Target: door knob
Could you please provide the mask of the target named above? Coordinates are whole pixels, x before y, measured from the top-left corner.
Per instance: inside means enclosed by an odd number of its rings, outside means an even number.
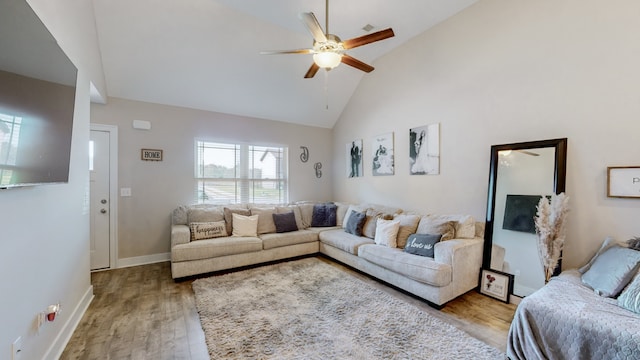
[[[107,202],[107,200],[106,199],[102,199],[100,202],[103,204],[106,204]]]
[[[99,211],[103,214],[105,214],[107,212],[106,209],[102,209]]]

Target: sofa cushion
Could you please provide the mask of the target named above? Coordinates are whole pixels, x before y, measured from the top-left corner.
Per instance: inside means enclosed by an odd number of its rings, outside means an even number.
[[[336,226],[336,214],[337,206],[332,203],[325,203],[321,204],[315,204],[313,209],[311,227],[329,227]]]
[[[299,230],[297,226],[295,216],[293,212],[286,213],[278,214],[276,213],[272,214],[273,221],[276,229],[276,233],[283,233],[288,232],[295,231]]]
[[[394,214],[394,220],[398,220],[400,223],[400,225],[397,237],[397,248],[404,248],[408,239],[409,235],[416,233],[417,228],[420,220],[420,216],[413,214]]]
[[[423,216],[420,220],[416,233],[421,234],[437,234],[442,235],[441,241],[444,241],[452,239],[455,237],[455,221],[449,221],[444,219],[427,216]]]
[[[408,239],[404,250],[406,253],[434,258],[434,248],[436,243],[439,242],[442,236],[438,234],[439,235],[419,234],[411,234]]]
[[[218,221],[214,222],[193,222],[189,224],[190,230],[190,239],[191,241],[207,239],[227,236],[225,222],[223,221]]]
[[[419,282],[438,287],[445,286],[451,283],[452,279],[452,268],[450,265],[436,262],[432,258],[405,253],[402,249],[392,248],[376,245],[363,245],[358,248],[358,256],[372,263],[399,274]]]
[[[347,223],[345,227],[345,232],[352,234],[356,236],[363,236],[363,229],[364,223],[366,219],[366,215],[365,212],[357,212],[354,210],[352,210],[348,218]]]
[[[227,232],[228,235],[231,236],[233,231],[233,218],[232,214],[234,214],[234,213],[246,216],[250,216],[251,214],[249,209],[237,207],[238,208],[234,207],[233,208],[229,207],[224,207],[223,211],[224,213],[224,219],[226,224]]]
[[[259,216],[258,215],[246,216],[235,213],[232,214],[233,220],[233,224],[232,237],[243,237],[247,236],[250,237],[254,237],[258,235],[257,232]]]
[[[256,237],[221,237],[219,238],[195,241],[190,243],[177,245],[172,248],[171,254],[173,262],[187,261],[212,258],[229,255],[253,252],[261,251],[263,249],[262,240]]]
[[[312,222],[314,203],[303,203],[296,205],[299,207],[301,214],[301,219],[303,223],[303,228],[307,228],[311,226]]]
[[[258,220],[257,233],[259,234],[272,233],[276,232],[276,227],[273,219],[273,215],[276,211],[275,207],[264,208],[256,207],[252,207],[250,210],[252,215],[259,215]]]
[[[307,230],[292,231],[294,232],[276,233],[267,234],[259,235],[263,243],[263,247],[265,250],[273,248],[281,247],[298,244],[311,242],[318,241],[318,234],[314,232]]]
[[[338,226],[342,227],[344,223],[344,219],[346,215],[348,208],[350,204],[341,202],[335,202],[336,206],[337,206],[336,213],[336,226]]]
[[[224,221],[224,212],[222,207],[218,206],[204,205],[196,205],[188,208],[187,213],[188,223],[201,222],[213,222]]]
[[[399,221],[395,220],[386,220],[379,217],[376,222],[376,230],[374,240],[376,244],[395,248],[397,245],[396,239],[399,228]]]
[[[375,244],[373,240],[368,238],[362,237],[347,233],[342,229],[326,230],[319,233],[319,238],[322,243],[329,245],[354,255],[358,255],[358,247],[365,244]]]

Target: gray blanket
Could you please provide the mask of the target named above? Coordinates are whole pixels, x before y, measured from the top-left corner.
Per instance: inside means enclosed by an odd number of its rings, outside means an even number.
[[[513,360],[522,359],[640,359],[640,315],[619,307],[615,299],[598,296],[592,290],[581,283],[580,274],[574,270],[568,270],[552,280],[544,287],[526,298],[519,304],[510,328],[506,354]]]

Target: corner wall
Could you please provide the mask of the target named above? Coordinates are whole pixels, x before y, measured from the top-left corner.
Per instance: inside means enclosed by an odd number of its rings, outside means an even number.
[[[0,191],[0,271],[3,275],[0,338],[0,359],[11,359],[11,344],[18,336],[22,337],[22,359],[56,359],[62,351],[77,322],[92,298],[89,267],[89,187],[88,154],[90,101],[89,96],[90,81],[104,88],[100,56],[97,50],[92,6],[90,1],[59,0],[54,3],[46,0],[28,0],[30,4],[78,69],[69,180],[68,184],[34,186]],[[36,315],[59,301],[63,308],[54,322],[47,323],[36,332]]]
[[[118,236],[119,266],[166,259],[170,250],[170,212],[179,205],[195,203],[195,139],[226,142],[238,142],[267,145],[271,144],[289,146],[289,201],[310,200],[332,200],[331,185],[331,129],[319,128],[177,107],[113,98],[109,98],[107,105],[91,104],[91,123],[118,126],[119,149],[118,188],[132,188],[132,197],[118,197]],[[140,155],[141,148],[163,149],[163,162],[141,161]],[[152,126],[151,130],[137,130],[132,127],[133,120],[149,121]],[[299,157],[301,153],[300,146],[308,146],[310,155],[308,162],[302,163]],[[322,162],[323,178],[316,178],[313,165],[317,162]]]
[[[479,219],[485,219],[490,145],[568,137],[567,191],[571,206],[564,263],[565,268],[581,265],[592,255],[605,237],[611,235],[622,241],[639,234],[640,200],[606,198],[606,166],[640,165],[640,149],[637,145],[640,123],[640,43],[639,3],[632,0],[616,0],[605,4],[597,0],[550,0],[530,1],[487,0],[479,2],[434,28],[420,35],[375,63],[376,70],[365,76],[334,129],[333,178],[335,200],[376,202],[424,212],[451,213],[468,213]],[[409,176],[409,129],[432,123],[441,123],[441,168],[438,176]],[[371,177],[371,138],[388,132],[395,132],[395,176]],[[355,139],[364,139],[365,178],[346,178],[345,144]]]

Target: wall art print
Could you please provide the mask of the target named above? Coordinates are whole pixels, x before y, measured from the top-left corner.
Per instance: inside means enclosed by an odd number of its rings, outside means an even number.
[[[354,140],[350,143],[346,144],[346,153],[347,175],[350,178],[359,177],[363,176],[362,152],[363,146],[363,139]]]
[[[439,133],[440,124],[438,123],[409,129],[409,151],[410,157],[409,162],[411,175],[435,175],[439,174],[440,160]]]
[[[383,176],[394,175],[394,132],[384,134],[374,137],[372,143],[372,172],[373,176]]]

